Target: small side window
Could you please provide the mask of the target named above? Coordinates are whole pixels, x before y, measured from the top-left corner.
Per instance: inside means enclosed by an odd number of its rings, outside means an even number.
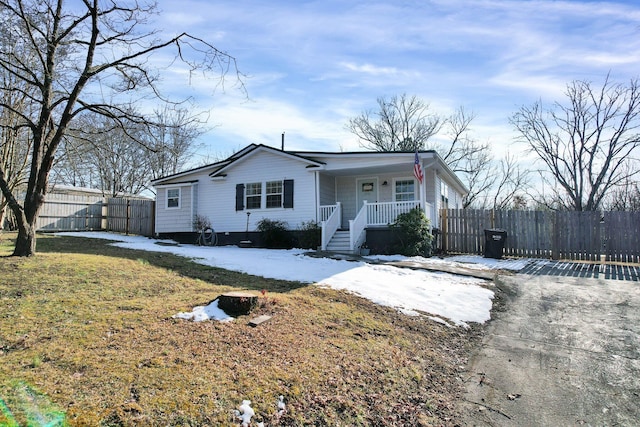
[[[167,189],[166,194],[166,207],[169,208],[180,208],[180,189],[178,188],[175,188],[171,189]]]

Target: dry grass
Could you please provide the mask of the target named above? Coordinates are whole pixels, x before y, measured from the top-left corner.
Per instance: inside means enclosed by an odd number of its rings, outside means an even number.
[[[0,395],[18,418],[26,416],[16,408],[18,384],[28,384],[45,395],[54,407],[66,413],[68,425],[116,426],[145,425],[213,426],[238,425],[231,413],[245,398],[251,400],[258,417],[270,426],[357,426],[456,425],[455,403],[461,391],[460,371],[467,350],[477,334],[472,330],[451,329],[422,318],[408,317],[349,294],[300,283],[266,279],[199,265],[172,255],[119,249],[99,240],[64,237],[39,236],[37,257],[27,258],[0,257]],[[268,290],[254,315],[268,313],[274,318],[254,329],[247,325],[248,316],[229,323],[183,321],[171,318],[173,314],[207,303],[229,289]],[[13,234],[0,234],[0,255],[10,255]],[[284,395],[288,412],[278,419],[275,402],[278,395]]]

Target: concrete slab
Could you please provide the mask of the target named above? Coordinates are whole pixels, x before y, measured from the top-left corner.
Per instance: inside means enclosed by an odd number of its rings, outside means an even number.
[[[637,425],[640,418],[640,305],[640,285],[636,282],[585,278],[515,275],[498,277],[496,284],[503,311],[494,312],[481,346],[470,360],[465,381],[466,391],[463,404],[464,426],[512,426]]]
[[[248,322],[248,325],[254,327],[258,326],[263,323],[271,319],[272,317],[273,316],[265,315],[255,317]]]

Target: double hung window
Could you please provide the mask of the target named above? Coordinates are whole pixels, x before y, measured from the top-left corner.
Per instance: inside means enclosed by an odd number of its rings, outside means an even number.
[[[180,188],[170,188],[166,190],[166,207],[169,208],[179,208],[180,206]]]
[[[246,209],[260,209],[262,200],[262,183],[247,183],[246,186]]]
[[[283,188],[283,181],[271,181],[266,183],[266,208],[282,208]]]
[[[395,181],[395,202],[407,201],[411,201],[415,200],[415,181],[412,179],[408,179],[404,180],[399,180]]]

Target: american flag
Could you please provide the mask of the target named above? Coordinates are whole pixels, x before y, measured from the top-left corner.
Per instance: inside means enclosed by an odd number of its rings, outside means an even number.
[[[421,184],[422,184],[424,175],[421,167],[418,155],[418,153],[417,148],[415,153],[414,170],[414,175],[419,182]]]

